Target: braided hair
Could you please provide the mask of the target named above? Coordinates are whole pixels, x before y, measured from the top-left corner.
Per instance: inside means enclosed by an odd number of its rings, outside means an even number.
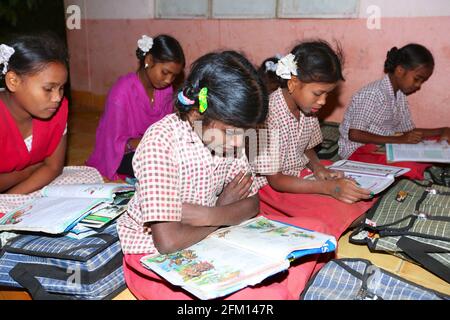
[[[337,47],[336,51],[332,49],[331,45],[327,42],[323,40],[304,41],[303,42],[294,47],[291,52],[295,57],[295,61],[297,65],[297,78],[304,83],[320,82],[327,83],[335,83],[341,80],[345,80],[342,73],[342,67],[344,59],[343,52],[339,43],[336,43]],[[287,79],[280,79],[282,89],[287,87]]]
[[[235,51],[225,51],[214,53],[210,53],[201,57],[192,64],[191,71],[182,88],[176,101],[177,113],[182,120],[186,120],[189,111],[200,106],[199,96],[202,89],[207,87],[207,108],[203,114],[203,121],[206,125],[212,120],[217,120],[236,127],[249,128],[264,122],[268,111],[268,97],[266,89],[253,65],[241,54]]]
[[[387,53],[387,56],[384,65],[384,73],[393,73],[398,65],[408,70],[414,69],[420,66],[426,66],[432,68],[434,67],[434,60],[433,56],[429,50],[425,47],[419,44],[411,43],[399,49],[396,47],[391,48]]]

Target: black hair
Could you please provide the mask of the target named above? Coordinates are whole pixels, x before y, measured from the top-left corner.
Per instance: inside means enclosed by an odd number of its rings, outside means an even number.
[[[386,60],[384,64],[384,73],[393,73],[399,65],[408,70],[412,70],[420,66],[426,66],[432,68],[434,67],[434,59],[432,53],[425,47],[419,44],[411,43],[399,49],[395,46],[388,51]]]
[[[258,74],[261,79],[266,86],[266,88],[269,92],[269,88],[271,84],[278,86],[280,85],[280,80],[275,71],[270,69],[268,69],[267,64],[272,62],[275,66],[278,62],[279,58],[274,56],[275,57],[271,57],[264,60],[258,69]]]
[[[201,89],[205,87],[208,89],[207,100],[208,107],[204,113],[203,121],[206,125],[212,120],[217,120],[236,127],[245,128],[255,127],[256,125],[264,122],[266,118],[268,110],[268,95],[265,87],[252,64],[241,54],[235,51],[224,51],[222,52],[206,54],[198,59],[192,64],[190,73],[183,86],[182,91],[185,97],[196,102],[192,105],[184,105],[178,98],[175,104],[178,109],[178,114],[182,120],[186,120],[187,114],[193,107],[199,107],[198,95]]]
[[[342,72],[342,66],[344,61],[343,52],[339,43],[336,40],[336,51],[333,50],[329,43],[323,40],[316,40],[303,42],[294,47],[291,52],[295,56],[295,60],[297,64],[297,78],[303,82],[308,83],[316,82],[331,83],[335,83],[340,80],[345,81]],[[280,81],[283,88],[287,86],[287,79],[281,79]]]
[[[13,48],[15,52],[13,54],[9,59],[7,69],[21,75],[31,75],[41,71],[50,63],[55,62],[63,64],[68,69],[68,54],[66,46],[62,40],[55,33],[46,32],[44,33],[24,35],[15,36],[12,40],[5,43],[7,45]]]
[[[185,63],[185,58],[183,50],[179,42],[174,38],[168,35],[164,35],[159,35],[153,39],[153,45],[151,49],[147,52],[143,52],[140,48],[137,48],[136,55],[139,60],[140,64],[140,68],[143,68],[145,64],[145,57],[150,53],[156,63],[169,62],[175,62],[183,66],[184,69]]]

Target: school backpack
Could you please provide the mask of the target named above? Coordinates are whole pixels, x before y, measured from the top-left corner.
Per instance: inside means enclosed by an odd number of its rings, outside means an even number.
[[[317,155],[320,159],[325,159],[334,161],[338,160],[338,153],[339,127],[339,123],[333,122],[329,122],[325,121],[320,123],[320,127],[322,134],[323,139],[322,143],[315,148]]]
[[[433,181],[436,184],[445,186],[450,187],[450,165],[438,164],[440,165],[434,165],[428,168],[424,171],[424,175],[425,179]]]
[[[63,235],[53,236],[47,236],[32,234],[23,234],[9,241],[0,252],[0,286],[12,288],[21,288],[27,290],[33,299],[44,300],[61,300],[84,299],[91,300],[110,299],[125,289],[125,283],[122,265],[123,256],[116,228],[116,223],[112,223],[97,233],[82,239],[74,239]]]
[[[299,299],[306,300],[450,300],[449,296],[418,285],[374,265],[369,260],[346,258],[344,259],[335,259],[330,261],[322,267],[320,271],[310,280],[301,294]]]
[[[353,231],[350,237],[350,243],[367,245],[371,251],[385,251],[420,265],[450,283],[450,188],[434,184],[428,181],[419,181],[404,179],[400,179],[382,194],[374,206],[367,212],[365,221]]]

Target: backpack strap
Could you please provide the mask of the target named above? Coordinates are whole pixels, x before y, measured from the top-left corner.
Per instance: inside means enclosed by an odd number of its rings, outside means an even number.
[[[439,277],[450,283],[450,268],[446,266],[437,260],[432,257],[429,253],[450,253],[446,249],[423,243],[419,241],[414,240],[407,237],[401,237],[397,243],[398,247],[414,260]]]
[[[333,261],[342,268],[361,281],[361,286],[354,300],[383,300],[382,298],[369,290],[368,285],[368,280],[370,276],[374,274],[374,273],[378,267],[374,266],[370,261],[363,261],[366,265],[363,275],[350,267],[342,261],[338,260]]]
[[[9,274],[13,280],[18,283],[29,292],[33,299],[42,300],[50,300],[54,299],[63,300],[72,300],[76,298],[68,294],[66,295],[49,292],[41,283],[38,279],[40,277],[66,281],[70,281],[71,274],[69,273],[67,268],[60,267],[55,265],[51,265],[27,263],[18,263],[10,270]],[[122,266],[123,255],[121,252],[115,255],[107,264],[93,271],[80,270],[79,279],[82,282],[81,285],[90,285],[112,273]]]
[[[76,298],[67,296],[49,293],[41,284],[36,277],[29,272],[27,264],[19,263],[10,271],[10,276],[20,285],[27,290],[33,299],[44,300],[73,300]]]

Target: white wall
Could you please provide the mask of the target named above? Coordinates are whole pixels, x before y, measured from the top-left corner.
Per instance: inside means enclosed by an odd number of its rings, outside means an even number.
[[[359,16],[364,18],[368,16],[367,12],[367,8],[373,5],[378,6],[381,10],[381,17],[419,17],[442,16],[450,16],[450,0],[360,0],[360,12]]]
[[[73,4],[81,7],[83,18],[90,19],[147,19],[155,17],[155,0],[65,0],[66,7]],[[381,18],[388,17],[419,17],[442,16],[450,16],[450,0],[360,0],[358,17],[365,18],[372,14],[367,12],[368,6],[379,6],[381,13]],[[270,7],[272,0],[266,0]],[[253,0],[256,5],[261,0]],[[246,0],[245,6],[252,1]],[[264,13],[265,16],[270,16],[270,13]],[[190,2],[188,0],[183,1]]]
[[[82,11],[83,18],[90,19],[146,19],[154,17],[154,0],[64,0],[66,7],[70,5],[79,5]]]

